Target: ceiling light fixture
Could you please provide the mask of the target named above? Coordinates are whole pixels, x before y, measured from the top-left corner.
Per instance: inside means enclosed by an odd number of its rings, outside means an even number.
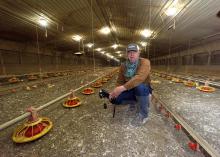
[[[103,49],[100,48],[95,49],[99,52]]]
[[[82,38],[82,37],[78,35],[75,35],[71,38],[76,41],[80,41]]]
[[[84,53],[80,52],[77,52],[73,54],[77,55],[82,55]]]
[[[148,29],[143,29],[145,30],[141,31],[141,34],[146,38],[147,38],[151,36],[153,32],[152,31]]]
[[[104,27],[100,29],[100,32],[103,34],[109,34],[110,32],[110,28],[108,27]]]
[[[94,44],[90,43],[89,44],[88,42],[87,47],[91,48]]]
[[[44,27],[46,27],[48,24],[48,22],[45,18],[41,17],[38,22],[39,22],[40,25]]]
[[[175,7],[169,7],[165,12],[166,15],[169,16],[175,16],[177,12],[177,8]]]
[[[141,44],[143,47],[147,46],[147,42],[141,42]]]
[[[119,46],[116,44],[112,45],[113,48],[115,49]]]

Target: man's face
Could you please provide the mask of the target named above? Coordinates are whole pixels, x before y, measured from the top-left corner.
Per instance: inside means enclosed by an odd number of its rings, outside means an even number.
[[[130,62],[132,63],[136,62],[139,58],[139,56],[140,52],[138,51],[139,52],[134,51],[131,51],[127,52],[127,55]]]

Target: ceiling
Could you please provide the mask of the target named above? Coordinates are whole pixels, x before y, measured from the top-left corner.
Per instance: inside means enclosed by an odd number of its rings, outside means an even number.
[[[146,54],[149,53],[150,57],[155,57],[167,54],[171,47],[171,54],[173,49],[185,45],[191,41],[195,41],[210,35],[220,32],[220,19],[215,15],[219,12],[220,0],[61,0],[0,0],[0,38],[21,42],[37,41],[37,34],[42,47],[53,47],[62,52],[79,51],[79,43],[72,40],[72,36],[77,34],[83,36],[83,43],[94,43],[94,48],[102,48],[106,51],[115,55],[115,51],[124,51],[127,44],[131,42],[139,43],[143,41],[150,43],[146,48]],[[175,16],[167,16],[165,13],[166,9],[174,3],[175,1],[178,10]],[[38,19],[43,16],[50,22],[46,30],[38,25]],[[154,34],[149,38],[144,38],[141,34],[141,30],[150,28]],[[99,30],[104,26],[108,26],[112,32],[107,35],[102,35]],[[111,46],[114,44],[119,44],[119,47],[115,50]],[[47,29],[47,37],[44,36]]]

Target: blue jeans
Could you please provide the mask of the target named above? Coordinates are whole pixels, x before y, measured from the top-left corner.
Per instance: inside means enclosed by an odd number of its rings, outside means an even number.
[[[117,105],[124,104],[133,104],[137,102],[139,106],[139,112],[143,118],[144,118],[148,117],[149,107],[149,95],[151,92],[151,87],[142,83],[143,84],[140,84],[134,88],[123,92],[113,101],[112,102],[112,103]]]

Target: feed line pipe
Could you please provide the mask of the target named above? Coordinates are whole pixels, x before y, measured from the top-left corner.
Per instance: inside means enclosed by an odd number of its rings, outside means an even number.
[[[11,120],[0,125],[0,131],[1,131],[18,122],[26,118],[32,114],[29,112],[27,112],[19,116],[18,117]],[[52,100],[45,104],[37,108],[37,111],[39,111],[59,101],[63,99],[72,93],[73,92],[69,92],[61,96],[56,98],[57,99]],[[102,76],[97,78],[94,80],[72,91],[75,92],[85,87],[99,79],[106,76],[107,75],[109,74],[106,74]]]

